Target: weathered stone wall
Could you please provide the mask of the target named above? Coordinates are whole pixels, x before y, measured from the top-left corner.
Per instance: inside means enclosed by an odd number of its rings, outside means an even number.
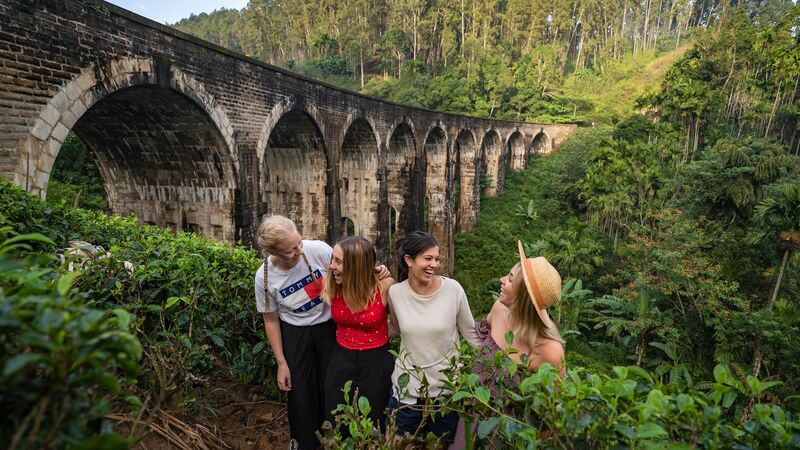
[[[96,155],[114,213],[136,213],[142,222],[197,232],[231,242],[237,239],[252,244],[259,216],[276,212],[294,218],[304,235],[333,241],[343,234],[343,216],[352,220],[357,232],[377,241],[381,258],[388,260],[390,241],[424,224],[424,197],[431,198],[428,217],[432,231],[443,241],[443,254],[452,262],[452,235],[457,225],[464,231],[476,222],[480,196],[471,194],[484,167],[493,184],[485,192],[494,195],[501,188],[511,136],[514,132],[513,167],[523,168],[531,151],[547,153],[557,147],[575,126],[498,121],[438,113],[385,102],[328,86],[222,49],[99,0],[4,0],[0,5],[0,173],[31,192],[45,196],[51,169],[67,134],[74,130]],[[453,191],[456,174],[461,180],[457,199]],[[389,230],[392,214],[396,214],[396,230]]]

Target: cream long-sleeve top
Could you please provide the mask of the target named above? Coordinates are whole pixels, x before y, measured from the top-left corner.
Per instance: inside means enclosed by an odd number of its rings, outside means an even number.
[[[401,337],[400,356],[395,363],[395,368],[392,375],[393,395],[404,404],[413,404],[420,396],[421,379],[423,373],[429,383],[428,397],[436,397],[443,393],[443,384],[447,377],[440,372],[448,368],[450,359],[459,354],[459,335],[463,336],[472,346],[479,346],[481,342],[474,329],[474,320],[463,288],[457,281],[443,276],[440,288],[431,294],[425,296],[416,294],[409,288],[407,280],[392,286],[389,290],[392,312],[396,316]],[[397,381],[402,373],[409,373],[409,383],[402,392]],[[422,370],[416,374],[415,367]]]

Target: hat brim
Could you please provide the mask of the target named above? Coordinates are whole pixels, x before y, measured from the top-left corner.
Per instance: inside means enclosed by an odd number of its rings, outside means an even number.
[[[552,323],[546,310],[539,305],[543,298],[531,263],[528,259],[525,254],[522,242],[518,240],[518,249],[520,258],[520,262],[524,281],[527,291],[531,299],[533,306],[546,328],[552,327]]]

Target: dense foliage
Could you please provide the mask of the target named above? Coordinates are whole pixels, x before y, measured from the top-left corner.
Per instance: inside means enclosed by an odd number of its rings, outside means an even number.
[[[700,390],[688,390],[676,383],[665,383],[639,367],[616,367],[607,374],[590,373],[580,369],[570,369],[563,380],[552,366],[546,364],[534,373],[522,377],[519,383],[511,383],[506,375],[497,376],[494,389],[487,388],[470,369],[475,362],[474,351],[465,346],[458,361],[452,362],[448,383],[454,393],[444,405],[421,405],[430,411],[439,409],[457,411],[465,422],[466,448],[561,448],[747,448],[751,449],[796,448],[800,446],[800,423],[795,415],[780,406],[764,401],[779,382],[759,380],[751,375],[741,381],[724,365],[715,366],[712,380]],[[374,425],[367,416],[370,406],[367,399],[355,396],[346,385],[343,395],[351,400],[340,406],[336,425],[327,433],[322,445],[327,449],[358,448],[406,449],[413,443],[433,449],[435,436],[409,436],[401,440],[371,432]],[[522,370],[504,351],[481,361],[503,373],[514,373]],[[393,412],[388,420],[389,436],[395,428]],[[752,413],[742,418],[742,411],[752,404]]]
[[[185,232],[174,236],[170,231],[137,224],[135,217],[117,219],[99,212],[50,206],[2,180],[0,186],[0,238],[5,239],[0,256],[12,249],[16,252],[0,263],[0,326],[2,330],[2,377],[0,437],[14,437],[15,442],[57,447],[72,445],[105,430],[100,419],[109,408],[108,401],[113,400],[123,410],[131,408],[152,411],[178,403],[187,408],[202,407],[203,400],[191,393],[206,384],[210,375],[221,372],[243,383],[262,383],[277,396],[271,373],[275,364],[259,319],[253,310],[252,277],[261,260],[251,249],[227,246]],[[74,239],[84,240],[108,250],[84,258],[68,257],[63,265],[52,256],[56,249],[64,248]],[[16,232],[42,237],[20,249]],[[132,376],[131,385],[122,393],[118,374]],[[70,262],[80,271],[65,273]],[[121,394],[131,396],[125,402]]]
[[[456,277],[463,281],[478,313],[487,313],[497,281],[514,262],[514,240],[523,239],[531,253],[546,255],[566,278],[581,279],[583,287],[591,291],[582,302],[562,306],[569,335],[568,347],[602,361],[646,367],[675,385],[691,388],[710,378],[717,363],[729,364],[740,377],[751,374],[785,382],[776,389],[777,399],[800,390],[797,343],[800,339],[800,315],[796,312],[800,289],[798,248],[800,243],[800,159],[798,155],[797,76],[787,86],[784,73],[796,70],[800,47],[791,19],[763,29],[741,12],[734,13],[719,32],[704,32],[703,39],[669,70],[661,90],[640,100],[653,120],[636,115],[612,127],[578,131],[552,156],[534,159],[526,172],[512,175],[506,195],[482,203],[481,224],[471,232],[456,238]],[[745,114],[738,105],[729,110],[746,83],[750,102]]]
[[[103,416],[109,411],[108,394],[121,394],[121,384],[138,373],[142,349],[139,342],[130,332],[130,315],[122,309],[97,309],[71,286],[77,274],[60,272],[53,255],[32,251],[34,245],[52,246],[52,241],[40,234],[18,235],[8,226],[0,226],[0,380],[0,440],[10,448],[127,448],[126,440],[113,434],[103,422]]]
[[[444,111],[500,118],[553,121],[582,121],[617,120],[632,113],[632,100],[656,85],[656,79],[605,90],[638,71],[659,73],[658,69],[644,65],[656,54],[680,48],[692,26],[715,23],[718,15],[709,13],[715,6],[673,1],[640,4],[627,2],[598,3],[592,0],[544,2],[516,1],[505,2],[401,1],[370,0],[353,2],[253,1],[241,11],[225,9],[188,18],[174,24],[176,28],[251,56],[344,87],[407,104]],[[587,90],[587,84],[603,88]],[[620,103],[620,96],[631,101]]]
[[[75,133],[70,132],[67,136],[59,151],[59,155],[54,164],[48,184],[47,195],[48,202],[54,205],[78,207],[96,210],[106,210],[108,206],[103,181],[94,157]]]

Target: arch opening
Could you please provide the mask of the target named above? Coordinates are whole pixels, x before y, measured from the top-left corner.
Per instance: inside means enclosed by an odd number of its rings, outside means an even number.
[[[359,225],[358,229],[348,235],[358,234],[374,242],[378,235],[377,212],[376,207],[379,203],[378,149],[373,129],[365,119],[356,119],[348,129],[343,142],[341,157],[339,163],[339,194],[342,215],[356,219]]]
[[[486,176],[481,178],[481,184],[483,195],[491,197],[496,196],[498,192],[498,182],[500,178],[501,168],[501,160],[503,155],[501,138],[496,131],[489,131],[484,137],[481,147],[482,173]]]
[[[551,149],[550,145],[551,141],[544,132],[539,132],[534,138],[531,143],[530,155],[529,159],[535,155],[545,155],[550,153]]]
[[[411,224],[407,208],[412,204],[413,193],[411,181],[413,177],[413,163],[416,152],[416,144],[412,129],[407,123],[401,123],[394,130],[389,140],[385,161],[386,175],[387,205],[395,211],[397,223],[396,229],[398,238],[403,236],[407,228],[413,228],[413,224]],[[390,247],[390,254],[395,248]]]
[[[171,228],[175,231],[189,231],[229,242],[235,242],[236,227],[234,221],[236,175],[231,153],[223,137],[209,115],[199,106],[184,95],[168,88],[150,85],[125,88],[106,95],[86,111],[75,123],[71,130],[94,156],[104,184],[110,210],[117,215],[136,214],[140,222]]]
[[[347,217],[342,217],[342,228],[343,237],[347,237],[356,235],[356,228],[355,224],[353,220]]]
[[[294,220],[303,236],[314,239],[326,240],[328,225],[328,197],[326,193],[327,173],[327,161],[324,140],[318,126],[308,114],[301,111],[294,110],[286,113],[278,120],[271,132],[264,152],[263,183],[263,196],[266,212],[270,214],[282,214]]]
[[[468,231],[477,223],[480,203],[480,191],[478,175],[480,170],[476,155],[476,146],[472,133],[467,130],[462,130],[455,141],[456,155],[456,168],[454,176],[454,187],[453,196],[455,216],[454,224],[456,232]]]
[[[55,161],[47,184],[46,201],[54,205],[68,207],[77,207],[103,211],[109,214],[113,213],[108,206],[108,195],[106,191],[106,186],[97,164],[97,156],[93,154],[72,130],[65,139],[59,151],[59,156]]]
[[[498,194],[503,192],[508,175],[513,170],[520,170],[524,168],[525,156],[525,147],[522,134],[517,130],[509,136],[503,158],[502,170],[499,172],[497,190]]]

